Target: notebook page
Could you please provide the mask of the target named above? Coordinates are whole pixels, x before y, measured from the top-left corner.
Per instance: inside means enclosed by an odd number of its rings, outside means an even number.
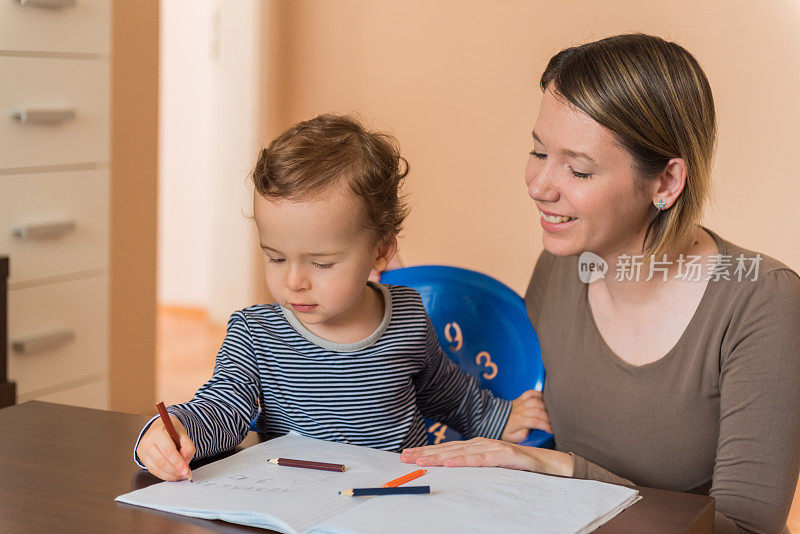
[[[231,456],[193,470],[194,482],[163,482],[117,497],[117,501],[200,518],[215,519],[267,528],[289,533],[300,533],[312,526],[359,504],[365,500],[341,496],[337,491],[355,487],[374,487],[412,471],[417,467],[401,463],[397,453],[323,441],[292,434],[287,435],[250,447]],[[345,472],[331,472],[280,466],[268,463],[266,459],[279,457],[310,460],[342,464],[346,466]]]
[[[595,529],[638,500],[638,492],[630,488],[593,481],[554,477],[528,472],[497,468],[441,468],[429,472],[424,478],[424,483],[431,486],[432,493],[428,495],[411,495],[368,499],[357,507],[346,510],[315,528],[311,532],[348,532],[397,534],[412,532],[433,532],[440,534],[484,533],[490,531],[506,534],[515,533],[570,533],[589,532]]]

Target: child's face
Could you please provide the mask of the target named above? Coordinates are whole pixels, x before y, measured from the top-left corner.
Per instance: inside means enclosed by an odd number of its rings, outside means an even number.
[[[358,303],[363,302],[368,277],[373,268],[383,269],[394,250],[394,245],[373,244],[371,233],[362,227],[363,208],[358,200],[343,187],[337,186],[308,200],[296,201],[264,198],[256,192],[254,196],[254,214],[260,237],[260,243],[266,257],[266,284],[273,298],[281,305],[291,310],[302,323],[309,325],[323,325],[327,327],[348,326],[347,321],[357,314]]]

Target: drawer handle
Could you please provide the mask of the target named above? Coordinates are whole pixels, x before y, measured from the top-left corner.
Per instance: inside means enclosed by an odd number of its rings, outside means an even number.
[[[67,7],[74,7],[76,3],[76,0],[19,0],[23,6],[27,6],[43,8],[59,9]]]
[[[71,121],[75,119],[76,113],[74,109],[24,109],[20,110],[14,110],[11,116],[22,124],[50,125],[59,124]]]
[[[62,330],[38,335],[22,339],[12,340],[11,344],[14,351],[20,354],[29,354],[46,351],[53,350],[65,344],[72,342],[75,337],[74,332],[70,330]]]
[[[13,227],[12,232],[13,235],[23,240],[32,239],[43,239],[60,237],[74,231],[76,226],[74,221],[55,222]]]

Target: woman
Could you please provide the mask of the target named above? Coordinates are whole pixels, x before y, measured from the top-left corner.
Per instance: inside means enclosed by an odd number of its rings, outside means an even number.
[[[421,465],[496,466],[681,491],[705,492],[716,498],[715,532],[774,532],[783,530],[797,480],[800,437],[800,276],[778,261],[738,247],[698,224],[708,194],[717,126],[709,82],[696,60],[683,47],[649,35],[619,35],[562,51],[551,59],[539,82],[544,92],[525,175],[528,192],[540,210],[544,250],[537,262],[526,296],[527,309],[540,340],[547,375],[540,428],[553,427],[557,450],[541,450],[481,438],[404,451],[403,460]],[[606,265],[605,275],[585,284],[585,252],[591,252],[596,266]]]

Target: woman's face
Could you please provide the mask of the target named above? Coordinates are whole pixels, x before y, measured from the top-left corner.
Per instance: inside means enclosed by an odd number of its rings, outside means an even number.
[[[544,248],[555,255],[574,255],[586,251],[591,251],[609,260],[615,255],[640,253],[643,236],[653,210],[650,192],[636,185],[636,175],[632,156],[618,144],[610,132],[587,115],[547,90],[543,97],[538,118],[533,131],[533,148],[525,169],[525,179],[529,193],[540,211]]]

